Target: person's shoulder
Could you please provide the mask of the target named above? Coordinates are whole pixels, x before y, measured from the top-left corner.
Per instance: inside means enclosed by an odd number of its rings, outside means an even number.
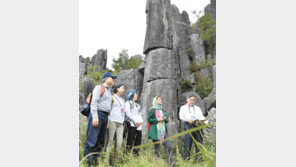
[[[195,105],[194,104],[194,108],[200,110],[202,109],[198,106],[196,105]]]
[[[179,108],[181,109],[185,108],[187,105],[187,104],[183,105]]]

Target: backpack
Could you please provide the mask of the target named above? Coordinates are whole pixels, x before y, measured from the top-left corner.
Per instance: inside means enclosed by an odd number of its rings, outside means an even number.
[[[86,99],[80,111],[81,114],[87,117],[89,116],[90,110],[90,105],[92,97],[92,92],[91,92]],[[101,92],[100,97],[104,94],[105,90],[105,88],[102,84],[101,87]]]
[[[151,124],[149,123],[147,123],[147,130],[149,131],[151,128]],[[155,116],[155,109],[153,107],[153,116]]]

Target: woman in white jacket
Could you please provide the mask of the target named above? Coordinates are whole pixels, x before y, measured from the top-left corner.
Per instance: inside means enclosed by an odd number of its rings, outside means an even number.
[[[133,146],[133,142],[135,147],[141,145],[142,132],[143,118],[143,117],[140,106],[134,101],[136,101],[138,96],[137,95],[136,90],[134,90],[132,89],[127,92],[127,98],[129,100],[125,103],[126,115],[127,116],[131,126],[130,127],[128,131],[127,142],[126,147],[127,145],[127,151],[129,152]],[[139,149],[135,149],[134,152],[137,156],[139,155],[138,150]]]
[[[109,117],[108,116],[109,122],[109,134],[107,147],[106,152],[107,152],[105,160],[108,161],[109,159],[109,153],[111,149],[115,134],[116,134],[116,150],[120,151],[123,139],[123,131],[124,129],[123,124],[125,116],[125,110],[124,105],[125,107],[125,102],[123,98],[121,97],[124,92],[124,85],[122,84],[118,84],[114,86],[114,88],[113,92],[115,93],[113,96],[113,104]]]

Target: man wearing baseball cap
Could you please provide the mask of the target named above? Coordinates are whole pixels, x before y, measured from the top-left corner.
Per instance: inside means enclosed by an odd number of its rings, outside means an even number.
[[[114,79],[118,78],[116,77],[118,76],[113,75],[109,72],[103,74],[102,79],[102,85],[97,85],[94,89],[92,93],[91,108],[91,113],[88,118],[87,135],[86,141],[84,147],[84,155],[86,156],[91,153],[96,152],[100,153],[101,152],[103,147],[104,147],[105,135],[107,127],[108,120],[108,116],[111,110],[111,103],[112,99],[111,94],[111,88],[114,84]],[[98,164],[97,163],[97,159],[99,155],[100,154],[95,154],[88,156],[89,163],[88,164],[89,166]]]

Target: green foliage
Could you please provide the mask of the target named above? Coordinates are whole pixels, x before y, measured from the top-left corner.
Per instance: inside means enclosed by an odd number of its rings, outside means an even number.
[[[199,68],[196,62],[195,61],[191,61],[190,65],[190,69],[191,73],[194,73],[198,71],[199,69]]]
[[[139,152],[140,156],[133,156],[133,154],[125,154],[126,144],[126,139],[124,139],[123,144],[123,148],[122,152],[118,152],[111,150],[109,158],[109,166],[104,160],[106,153],[104,148],[98,159],[99,163],[98,164],[99,167],[108,166],[133,167],[145,167],[164,166],[168,166],[166,158],[166,153],[162,144],[160,147],[160,157],[154,156],[153,151],[153,145],[148,146],[140,148]],[[211,135],[207,138],[205,135],[201,149],[204,160],[203,162],[198,162],[193,158],[184,162],[183,158],[184,144],[183,135],[190,132],[183,131],[181,135],[175,134],[170,140],[172,148],[174,158],[175,166],[182,166],[189,167],[193,166],[200,167],[213,167],[215,163],[216,159],[216,142],[215,135]],[[87,118],[80,114],[79,119],[79,157],[80,167],[87,167],[86,161],[83,156],[84,152],[83,146],[86,138],[87,122]],[[142,136],[142,146],[152,142],[151,140],[148,140],[147,134]],[[192,147],[191,151],[191,155],[195,155],[195,147]],[[111,147],[114,148],[114,143]]]
[[[200,18],[199,19],[199,25],[201,29],[201,39],[205,41],[204,42],[206,54],[210,54],[215,55],[216,53],[216,20],[212,19],[211,19],[209,14],[206,14],[206,15]]]
[[[191,61],[193,60],[194,53],[192,48],[190,47],[189,46],[186,50],[188,56]]]
[[[197,72],[195,72],[195,80],[197,81],[196,84],[196,93],[198,93],[202,99],[208,96],[211,92],[213,88],[212,84],[212,80],[210,76],[210,78],[205,78],[201,77],[201,75]]]
[[[180,83],[182,93],[184,93],[193,89],[193,86],[190,80],[186,79],[183,78]]]
[[[103,73],[96,71],[96,69],[100,66],[88,66],[88,72],[86,76],[84,77],[88,77],[93,79],[96,86],[99,82],[100,81],[101,81],[102,76],[104,72],[108,72],[108,70],[104,70]]]
[[[134,56],[130,57],[129,56],[127,52],[129,51],[124,49],[119,53],[119,58],[117,59],[113,58],[113,62],[112,66],[114,69],[115,73],[117,73],[121,71],[121,70],[136,69],[138,68],[143,61],[144,60],[137,60]]]
[[[210,67],[212,67],[211,62],[206,60],[199,60],[198,62],[202,65],[198,65],[195,61],[191,61],[190,68],[191,73],[194,73],[200,70],[200,69],[204,69]]]

